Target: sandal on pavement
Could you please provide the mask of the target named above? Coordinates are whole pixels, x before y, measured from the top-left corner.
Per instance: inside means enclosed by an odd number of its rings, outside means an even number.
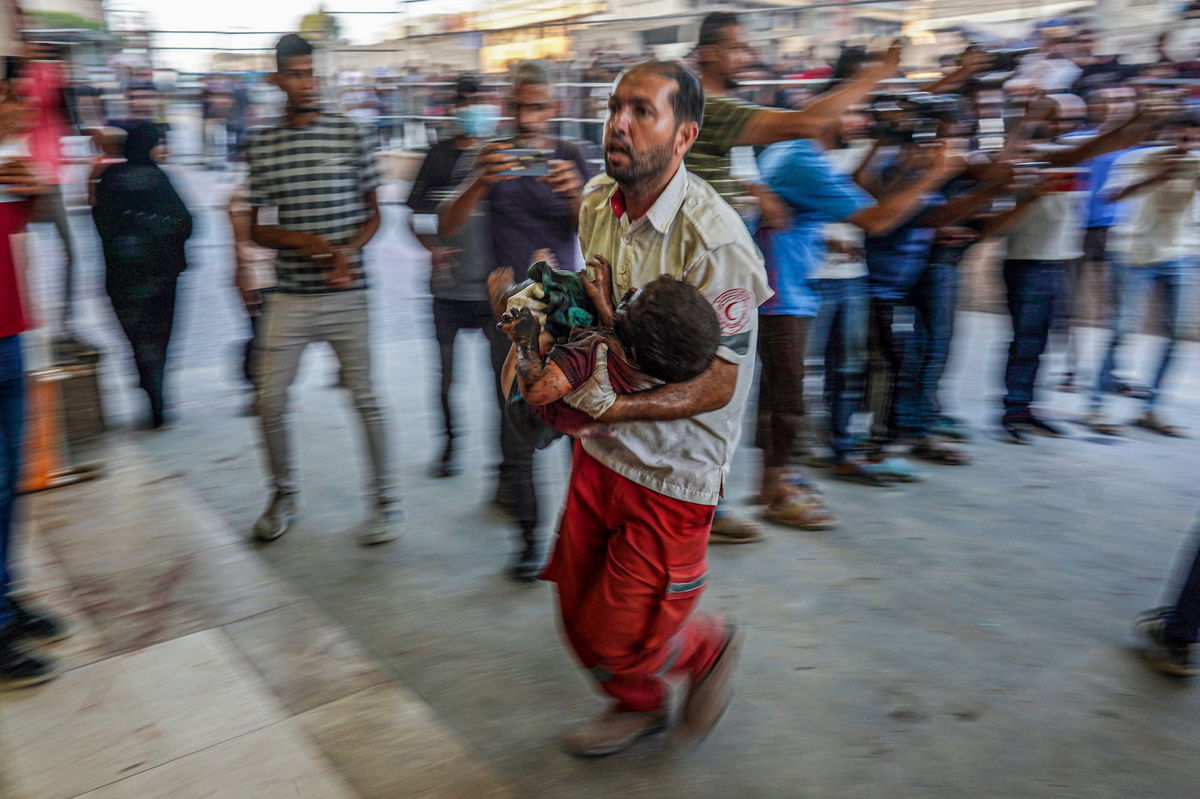
[[[726,511],[722,511],[715,516],[710,532],[709,544],[737,544],[754,543],[764,540],[764,536],[762,526],[755,522],[748,520]]]
[[[931,438],[924,438],[913,445],[910,451],[911,456],[927,461],[944,465],[960,466],[970,464],[972,459],[967,453]]]
[[[1123,435],[1125,431],[1124,426],[1119,424],[1107,421],[1101,412],[1093,412],[1086,415],[1082,421],[1084,426],[1096,433],[1106,436],[1114,437]]]
[[[818,485],[804,474],[794,473],[784,478],[783,484],[799,489],[812,495],[820,501],[823,501],[823,495]],[[759,491],[748,499],[749,504],[760,506],[771,504],[771,499]]]
[[[791,496],[779,505],[768,505],[762,512],[765,519],[772,522],[802,530],[817,531],[830,529],[837,524],[837,517],[821,503],[802,493],[798,493]]]
[[[878,464],[865,464],[861,462],[852,460],[846,460],[832,466],[830,472],[833,477],[850,482],[854,482],[874,487],[886,487],[890,485],[890,481],[885,478],[886,473],[878,474],[879,469],[871,469]]]
[[[1177,438],[1185,438],[1188,434],[1185,428],[1169,424],[1160,419],[1154,412],[1147,411],[1131,422],[1138,427],[1170,437]]]

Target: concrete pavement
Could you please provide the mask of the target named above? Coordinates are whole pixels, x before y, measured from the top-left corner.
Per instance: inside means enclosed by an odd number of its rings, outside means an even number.
[[[1134,433],[1119,441],[1097,439],[1072,425],[1072,438],[1015,448],[989,438],[1006,324],[998,316],[963,314],[945,397],[948,410],[969,419],[977,432],[972,467],[925,467],[929,481],[896,491],[822,482],[842,525],[819,535],[772,528],[766,544],[712,550],[706,607],[736,616],[750,631],[736,702],[712,738],[690,757],[660,752],[652,744],[604,762],[578,762],[557,751],[556,736],[602,706],[558,640],[549,585],[514,585],[499,574],[512,547],[510,527],[489,508],[495,417],[482,338],[462,342],[458,399],[468,431],[462,476],[435,482],[424,471],[438,449],[433,346],[424,286],[427,261],[406,232],[399,207],[387,206],[383,233],[371,252],[382,381],[396,430],[395,448],[408,508],[407,535],[394,545],[365,552],[353,543],[353,528],[365,515],[358,425],[343,394],[330,386],[335,362],[314,346],[294,397],[306,511],[294,530],[279,542],[253,551],[397,676],[518,796],[543,797],[868,797],[1195,796],[1195,741],[1200,740],[1200,693],[1150,674],[1128,649],[1126,632],[1133,613],[1156,603],[1173,556],[1200,503],[1197,444]],[[233,531],[247,531],[266,500],[254,422],[242,416],[234,353],[245,331],[228,279],[228,242],[220,213],[204,211],[192,246],[193,264],[184,280],[172,386],[178,422],[171,431],[134,438],[164,474],[181,483]],[[84,327],[109,350],[105,377],[118,422],[134,420],[131,369],[96,284],[94,260]],[[1200,430],[1200,351],[1184,346],[1166,409],[1175,420]],[[567,454],[560,445],[538,457],[548,533],[565,484]],[[218,205],[222,181],[188,171],[183,186],[198,208]],[[748,495],[758,458],[743,447],[728,492],[735,501]],[[1051,412],[1066,419],[1083,408],[1081,397],[1047,394]],[[1113,408],[1128,416],[1135,406],[1113,398]],[[1155,342],[1140,337],[1136,349],[1145,354]]]

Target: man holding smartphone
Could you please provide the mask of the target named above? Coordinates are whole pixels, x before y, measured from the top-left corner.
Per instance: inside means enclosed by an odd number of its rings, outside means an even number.
[[[507,101],[515,129],[513,138],[488,144],[480,151],[475,170],[454,197],[441,205],[438,235],[445,237],[457,234],[483,203],[487,215],[494,267],[512,269],[522,278],[536,251],[549,250],[562,268],[574,269],[578,249],[576,233],[583,183],[593,174],[580,143],[552,136],[550,130],[556,111],[548,68],[543,62],[527,61],[518,65],[513,74],[512,91]],[[501,461],[496,503],[513,515],[522,535],[522,548],[513,566],[513,576],[521,580],[534,580],[540,563],[540,545],[537,539],[538,509],[533,477],[533,445],[517,436],[501,414]],[[545,169],[538,164],[541,159],[527,153],[519,160],[512,151],[540,150],[545,153]],[[499,379],[505,355],[493,350],[493,367]]]

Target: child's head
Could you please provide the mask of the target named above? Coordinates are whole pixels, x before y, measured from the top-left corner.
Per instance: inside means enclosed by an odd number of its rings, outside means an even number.
[[[615,332],[630,357],[643,373],[668,383],[685,382],[698,376],[708,369],[716,355],[720,338],[720,328],[715,311],[697,288],[668,276],[662,276],[640,289],[617,309],[613,323]]]

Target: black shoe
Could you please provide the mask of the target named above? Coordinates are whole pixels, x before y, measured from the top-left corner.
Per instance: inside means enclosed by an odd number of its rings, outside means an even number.
[[[9,601],[13,616],[8,631],[12,639],[44,644],[54,643],[66,639],[71,634],[64,623],[48,616],[33,612],[11,597]]]
[[[1140,615],[1135,622],[1135,632],[1139,639],[1139,648],[1149,664],[1156,670],[1174,677],[1191,677],[1200,675],[1200,667],[1190,661],[1190,644],[1169,640],[1165,634],[1167,618],[1173,609],[1168,607],[1151,610]]]
[[[0,689],[24,688],[38,685],[53,679],[56,675],[51,664],[28,654],[20,648],[11,632],[0,635]]]
[[[511,569],[512,578],[520,582],[532,582],[536,581],[541,570],[542,562],[537,544],[533,542],[525,543],[523,550],[517,557]]]
[[[1031,414],[1017,421],[1036,434],[1054,438],[1062,438],[1066,435],[1063,430],[1039,417]]]
[[[1000,421],[999,434],[1000,438],[1008,443],[1019,445],[1026,445],[1030,443],[1017,422],[1013,419],[1009,417],[1002,417]]]
[[[446,445],[440,458],[430,469],[430,475],[436,479],[442,479],[452,477],[461,473],[461,468],[456,462],[454,449],[452,443],[448,442]]]

